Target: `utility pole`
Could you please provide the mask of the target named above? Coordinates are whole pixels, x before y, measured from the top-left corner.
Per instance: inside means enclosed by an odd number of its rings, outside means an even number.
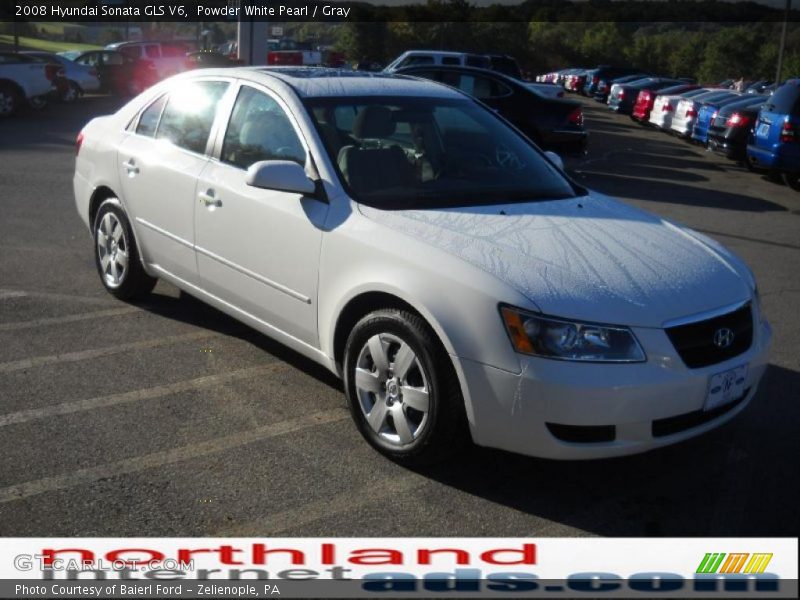
[[[780,85],[782,79],[783,59],[784,61],[785,45],[787,32],[787,28],[791,10],[791,4],[792,0],[786,0],[785,11],[780,41],[778,58],[775,81],[776,85]]]

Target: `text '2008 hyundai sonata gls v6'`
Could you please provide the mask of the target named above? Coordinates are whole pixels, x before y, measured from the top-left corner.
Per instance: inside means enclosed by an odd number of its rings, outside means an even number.
[[[446,455],[470,437],[478,444],[540,457],[579,459],[631,454],[680,441],[715,427],[741,411],[752,398],[766,365],[772,331],[761,313],[755,280],[741,260],[708,238],[574,184],[556,164],[503,119],[456,89],[413,78],[318,69],[239,68],[181,75],[153,87],[113,115],[92,120],[79,135],[74,189],[79,213],[93,233],[96,263],[104,287],[123,300],[147,294],[160,277],[322,364],[343,378],[352,416],[360,432],[377,449],[401,462],[430,461]]]

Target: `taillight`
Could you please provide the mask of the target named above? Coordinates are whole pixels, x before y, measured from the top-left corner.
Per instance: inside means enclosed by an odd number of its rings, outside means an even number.
[[[662,105],[661,110],[663,112],[670,112],[674,110],[672,105],[668,102],[666,102]]]
[[[726,122],[726,127],[742,127],[747,126],[750,122],[750,118],[735,111],[728,119]]]
[[[583,116],[581,108],[577,108],[569,114],[568,118],[568,122],[574,125],[579,126],[583,126]]]
[[[624,98],[625,94],[625,93],[624,89],[620,89],[617,95],[618,98],[620,99]]]
[[[691,107],[687,109],[685,115],[687,118],[690,117],[696,117],[697,115],[697,111],[695,107],[691,105]]]
[[[84,135],[82,131],[81,131],[78,135],[76,139],[76,157],[79,153],[84,139]]]
[[[794,125],[790,121],[785,121],[783,124],[780,136],[780,142],[787,143],[796,141],[796,133]]]
[[[599,76],[597,76],[595,75],[592,79],[592,83],[593,85],[597,85],[599,82]]]

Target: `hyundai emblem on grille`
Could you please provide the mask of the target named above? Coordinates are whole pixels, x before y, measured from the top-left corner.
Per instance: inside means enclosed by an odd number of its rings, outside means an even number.
[[[713,340],[714,345],[721,349],[727,348],[733,343],[734,339],[734,332],[729,328],[720,328],[714,333]]]

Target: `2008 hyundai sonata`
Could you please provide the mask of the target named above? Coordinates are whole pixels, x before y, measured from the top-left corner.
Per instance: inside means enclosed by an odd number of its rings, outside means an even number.
[[[458,90],[417,79],[326,70],[244,68],[196,72],[161,82],[112,115],[91,120],[79,136],[74,188],[78,211],[93,233],[96,263],[104,287],[124,300],[147,294],[160,277],[320,363],[342,377],[354,421],[365,439],[399,462],[431,461],[451,453],[464,440],[535,456],[575,459],[631,454],[680,441],[713,428],[742,411],[754,395],[766,365],[772,331],[761,313],[755,279],[741,260],[709,238],[578,186],[563,173],[555,156],[544,154],[500,117]]]

